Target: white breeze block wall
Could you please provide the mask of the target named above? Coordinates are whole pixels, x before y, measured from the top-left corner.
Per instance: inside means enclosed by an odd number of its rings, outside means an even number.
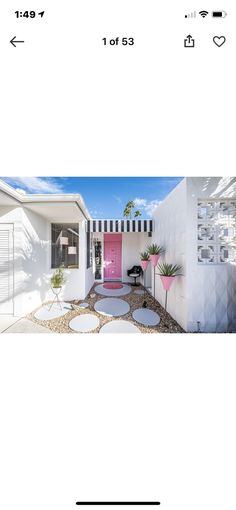
[[[197,320],[200,324],[200,330],[206,332],[227,332],[236,331],[236,265],[231,263],[207,265],[199,264],[197,260],[197,205],[198,199],[229,198],[236,198],[235,178],[186,178],[187,192],[187,285],[188,306],[187,331],[197,331]]]
[[[209,265],[198,264],[197,251],[197,201],[203,199],[236,198],[236,178],[217,178],[205,177],[203,178],[185,178],[160,205],[154,213],[155,225],[155,231],[153,237],[154,242],[163,245],[166,251],[161,260],[182,265],[184,276],[176,278],[169,292],[167,310],[178,323],[187,331],[198,331],[198,324],[202,332],[236,332],[236,263],[225,263]],[[159,277],[156,276],[156,298],[163,306],[165,295]]]
[[[183,180],[167,197],[155,210],[153,218],[155,224],[153,236],[151,242],[161,245],[165,249],[165,253],[160,257],[160,262],[164,261],[169,263],[178,264],[183,266],[182,273],[186,274],[186,229],[187,225],[186,210],[187,203],[186,192],[186,180]],[[186,276],[176,277],[172,285],[168,294],[168,299],[167,310],[174,319],[186,330],[187,324],[187,307],[186,284]],[[163,307],[165,303],[165,293],[159,276],[156,273],[155,282],[155,297]],[[154,283],[152,278],[152,293],[154,293]]]

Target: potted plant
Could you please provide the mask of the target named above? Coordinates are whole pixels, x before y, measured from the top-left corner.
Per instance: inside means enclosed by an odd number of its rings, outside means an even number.
[[[62,307],[58,297],[62,288],[62,286],[66,281],[66,279],[64,275],[64,267],[61,266],[55,270],[51,278],[51,287],[54,294],[54,298],[49,308],[49,312],[54,304],[59,305],[62,310]]]
[[[157,267],[156,266],[160,257],[161,253],[163,253],[164,249],[160,246],[156,244],[150,244],[147,249],[150,259],[152,263],[153,267]]]
[[[145,270],[146,270],[148,265],[149,259],[149,255],[147,251],[140,253],[141,264],[144,271]]]
[[[60,293],[62,286],[66,281],[66,279],[64,275],[64,268],[62,267],[58,267],[54,272],[51,278],[51,286],[53,291],[55,295],[58,295]]]
[[[158,270],[160,271],[159,273],[165,290],[169,290],[175,276],[179,276],[176,273],[183,268],[181,267],[183,266],[170,264],[163,262],[164,263],[158,265]]]
[[[165,306],[165,310],[166,310],[167,304],[167,293],[169,290],[174,280],[175,276],[176,276],[180,275],[176,273],[182,269],[182,267],[183,266],[170,264],[163,262],[164,263],[158,265],[159,274],[162,282],[162,284],[166,292]]]

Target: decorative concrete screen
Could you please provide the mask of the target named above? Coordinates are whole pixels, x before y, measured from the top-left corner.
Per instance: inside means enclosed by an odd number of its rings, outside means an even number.
[[[198,249],[198,263],[203,264],[218,264],[236,261],[236,200],[202,200],[198,202]]]

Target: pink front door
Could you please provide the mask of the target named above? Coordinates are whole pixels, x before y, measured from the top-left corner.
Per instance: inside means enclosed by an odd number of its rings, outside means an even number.
[[[117,279],[121,279],[122,275],[121,267],[122,249],[122,234],[104,234],[104,279],[110,280]]]

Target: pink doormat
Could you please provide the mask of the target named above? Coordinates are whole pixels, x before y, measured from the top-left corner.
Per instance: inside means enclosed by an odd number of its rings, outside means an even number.
[[[123,288],[123,285],[119,283],[105,283],[107,284],[103,284],[103,287],[106,289],[119,289]]]

